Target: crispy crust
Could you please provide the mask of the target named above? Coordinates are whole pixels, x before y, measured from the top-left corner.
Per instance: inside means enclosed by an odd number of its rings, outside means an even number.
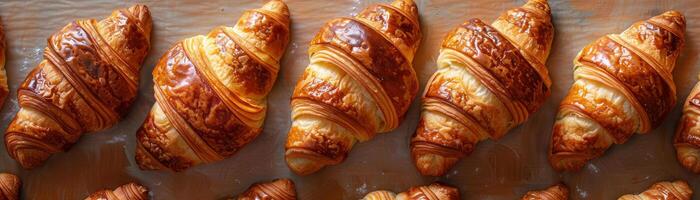
[[[554,126],[549,158],[550,162],[556,170],[578,171],[587,161],[602,156],[607,149],[614,144],[624,143],[635,133],[645,133],[659,125],[675,105],[676,92],[671,73],[683,45],[685,20],[679,12],[669,11],[644,21],[636,23],[622,33],[608,35],[599,39],[585,47],[574,60],[575,68],[574,75],[576,80],[574,85],[560,107],[558,117]]]
[[[296,200],[296,194],[294,182],[288,179],[276,179],[269,182],[257,183],[250,186],[247,190],[237,197],[238,200],[256,200],[260,199],[281,200]]]
[[[396,0],[391,5],[383,4],[372,5],[362,11],[356,17],[333,19],[325,24],[311,42],[309,50],[310,64],[297,84],[292,97],[292,125],[286,145],[285,157],[290,168],[298,174],[307,174],[315,172],[325,166],[342,162],[356,141],[365,141],[374,137],[377,133],[391,131],[399,125],[418,90],[418,81],[411,63],[420,42],[421,35],[415,3],[409,0]]]
[[[137,95],[139,69],[150,47],[151,18],[147,6],[136,5],[129,8],[114,11],[111,16],[99,21],[93,19],[76,21],[67,25],[50,37],[44,53],[44,59],[27,77],[18,90],[18,98],[21,109],[11,123],[5,135],[7,149],[10,155],[26,168],[32,168],[41,165],[51,154],[68,150],[83,133],[103,130],[113,125],[125,114]]]
[[[546,190],[532,191],[528,192],[520,199],[523,200],[567,200],[569,195],[569,190],[567,186],[563,184],[560,183],[545,189]]]
[[[267,107],[266,98],[274,83],[279,69],[279,61],[289,40],[289,11],[282,1],[270,1],[261,8],[246,11],[234,27],[217,27],[204,36],[200,35],[180,41],[163,56],[153,71],[156,104],[137,133],[139,144],[136,153],[137,162],[142,169],[157,169],[168,168],[178,172],[198,164],[215,162],[233,155],[260,134]]]
[[[617,200],[688,200],[692,199],[692,194],[693,192],[689,185],[683,179],[678,181],[670,182],[660,182],[653,184],[650,188],[643,192],[637,195],[633,195],[629,194],[621,197]]]

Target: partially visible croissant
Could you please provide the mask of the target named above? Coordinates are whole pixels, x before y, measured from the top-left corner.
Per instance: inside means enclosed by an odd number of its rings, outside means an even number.
[[[256,183],[251,186],[243,193],[236,198],[239,200],[296,200],[296,193],[294,184],[291,180],[287,179],[277,179],[272,181],[263,183]]]
[[[128,183],[117,188],[113,190],[106,190],[98,191],[85,198],[85,200],[146,200],[150,199],[148,195],[148,189],[145,187],[136,183]]]
[[[100,21],[92,19],[72,22],[50,37],[44,53],[44,60],[28,74],[18,90],[19,111],[11,122],[5,134],[5,142],[8,154],[25,168],[39,167],[52,154],[68,150],[83,134],[103,130],[115,124],[125,114],[137,95],[139,71],[142,63],[150,47],[151,16],[147,7],[143,5],[136,5],[126,9],[116,10],[108,17]]]
[[[366,195],[362,200],[459,200],[460,198],[458,189],[453,187],[438,183],[434,183],[427,186],[412,187],[408,191],[401,193],[397,195],[393,192],[381,190],[372,192]]]
[[[355,143],[369,140],[379,133],[391,131],[399,125],[418,90],[418,83],[415,71],[412,67],[412,61],[421,39],[417,8],[413,0],[396,0],[390,4],[376,4],[368,7],[352,18],[337,18],[326,23],[311,42],[309,49],[310,63],[295,88],[291,102],[293,122],[288,134],[285,157],[288,165],[295,173],[303,175],[312,173],[328,165],[338,164],[344,160]]]
[[[628,194],[621,197],[617,200],[691,200],[693,192],[689,185],[684,181],[680,180],[681,181],[669,182],[662,182],[656,183],[649,188],[645,191],[637,195]]]
[[[3,26],[1,22],[3,20],[0,20],[0,105],[1,107],[9,93],[9,90],[7,80],[7,76],[5,67],[6,59],[6,45],[5,32]]]
[[[676,149],[677,158],[681,165],[687,169],[695,173],[700,173],[700,84],[698,82],[688,96],[683,108],[683,114],[678,124],[674,141],[674,145]]]
[[[478,142],[483,140],[500,138],[512,128],[522,123],[541,106],[549,95],[551,82],[545,64],[550,51],[554,33],[550,10],[546,0],[530,0],[524,6],[507,11],[489,26],[478,19],[471,19],[449,32],[442,44],[439,56],[437,60],[438,69],[427,84],[423,98],[423,109],[419,123],[411,142],[411,153],[416,166],[422,175],[442,176],[457,163],[459,159],[471,153]]]
[[[0,173],[0,200],[17,200],[19,199],[19,195],[21,184],[20,178],[15,175],[6,173]]]
[[[558,184],[553,186],[552,186],[544,190],[535,191],[531,191],[527,193],[520,199],[523,200],[567,200],[569,195],[569,191],[565,184]]]
[[[290,38],[290,21],[288,8],[282,1],[274,0],[265,4],[262,8],[249,10],[242,15],[234,27],[217,27],[205,35],[199,35],[180,41],[163,56],[153,70],[154,88],[156,102],[137,133],[136,160],[140,168],[153,170],[168,168],[177,172],[198,164],[215,162],[233,155],[261,133],[267,107],[267,96],[273,85],[279,70],[279,63]]]
[[[578,171],[587,161],[602,156],[606,150],[614,144],[623,144],[635,133],[645,133],[659,125],[676,103],[676,90],[671,73],[684,43],[685,18],[677,11],[669,11],[659,15],[636,23],[620,34],[610,34],[599,39],[585,47],[574,60],[574,83],[565,99],[561,103],[552,134],[549,156],[550,164],[557,170]]]

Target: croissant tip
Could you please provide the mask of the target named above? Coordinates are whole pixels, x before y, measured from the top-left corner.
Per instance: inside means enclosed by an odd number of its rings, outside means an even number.
[[[653,17],[649,20],[654,21],[656,21],[665,24],[669,27],[673,29],[679,29],[674,31],[680,34],[681,34],[685,32],[686,25],[686,21],[685,17],[681,12],[674,10],[670,10],[663,13]]]
[[[139,21],[142,26],[142,28],[150,34],[151,29],[152,25],[152,17],[150,11],[150,10],[147,5],[141,4],[136,4],[125,10],[128,12],[137,20]]]
[[[445,175],[449,169],[451,169],[456,163],[456,161],[450,161],[450,159],[443,156],[437,154],[423,153],[414,153],[414,163],[416,167],[421,174],[425,176],[436,176],[436,177]]]
[[[18,150],[15,150],[14,154],[15,159],[22,167],[22,168],[30,170],[40,166],[48,159],[49,156],[50,155],[42,151],[26,149],[22,149]]]
[[[263,5],[262,9],[265,10],[281,14],[287,17],[289,17],[289,10],[287,4],[280,0],[272,0]]]
[[[419,17],[418,16],[418,11],[416,3],[412,0],[395,0],[390,4],[394,7],[398,9],[403,11],[404,13],[410,15],[407,17],[409,17],[416,21],[417,22]]]
[[[289,168],[295,173],[302,176],[311,174],[319,170],[325,166],[323,165],[318,163],[318,161],[312,159],[304,158],[286,158],[286,161]]]

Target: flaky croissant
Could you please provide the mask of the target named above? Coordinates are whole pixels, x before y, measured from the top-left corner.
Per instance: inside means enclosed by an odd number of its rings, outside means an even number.
[[[563,184],[557,184],[555,185],[550,187],[544,190],[535,191],[531,191],[525,194],[521,199],[522,200],[568,200],[569,192],[568,188]]]
[[[524,6],[507,11],[489,26],[478,19],[471,19],[449,32],[442,44],[437,63],[438,68],[427,84],[423,98],[423,107],[420,121],[411,141],[411,153],[416,166],[422,175],[442,176],[457,163],[459,159],[471,153],[478,142],[483,140],[500,138],[512,128],[522,123],[541,106],[549,95],[551,82],[545,64],[550,51],[554,32],[547,0],[530,0]]]
[[[684,42],[685,19],[679,12],[669,11],[659,15],[636,23],[620,34],[610,34],[599,39],[585,47],[574,60],[574,83],[568,94],[561,103],[554,127],[549,153],[549,161],[556,170],[578,171],[587,161],[602,156],[606,150],[614,144],[623,144],[635,133],[645,133],[659,125],[676,103],[676,90],[672,76],[672,71]]]
[[[145,187],[136,183],[128,183],[117,188],[113,190],[106,190],[98,191],[85,198],[85,200],[146,200],[150,199],[148,195],[148,189]]]
[[[126,9],[116,10],[108,17],[100,21],[91,19],[72,22],[50,37],[41,63],[30,72],[18,90],[18,100],[20,109],[10,124],[5,135],[5,142],[8,153],[25,168],[39,167],[52,154],[68,150],[79,138],[82,134],[103,130],[115,124],[125,114],[137,95],[139,73],[140,67],[150,48],[151,16],[147,7],[143,5],[136,5]]]
[[[5,68],[6,58],[6,47],[5,32],[3,26],[1,22],[3,20],[0,20],[0,105],[1,107],[9,93],[9,89],[7,81],[7,76]]]
[[[279,70],[279,61],[284,53],[290,37],[290,21],[288,7],[282,1],[274,0],[265,4],[262,8],[249,10],[242,15],[234,27],[217,27],[205,35],[200,35],[180,41],[163,56],[153,70],[154,88],[156,102],[137,133],[136,160],[140,168],[153,170],[166,168],[179,171],[198,164],[215,162],[231,156],[261,133],[267,107],[267,95],[271,89]]]
[[[649,188],[645,191],[637,195],[628,194],[617,199],[620,200],[691,200],[693,191],[686,182],[681,180],[682,181],[668,182],[662,182],[656,183]]]
[[[243,193],[238,196],[236,200],[296,200],[296,193],[294,184],[291,180],[287,179],[277,179],[272,181],[263,183],[256,183],[251,186]]]
[[[458,189],[453,187],[438,183],[434,183],[427,186],[412,187],[407,191],[402,193],[396,194],[392,192],[383,190],[375,191],[370,193],[365,196],[362,200],[459,200],[460,198]]]
[[[674,145],[676,149],[677,158],[681,165],[687,169],[695,173],[700,173],[700,84],[698,82],[688,96],[683,108],[683,114],[678,124],[674,140]]]
[[[310,63],[295,88],[291,102],[293,123],[288,135],[285,155],[288,166],[298,174],[310,174],[327,165],[332,165],[341,163],[357,141],[367,141],[379,133],[391,131],[399,125],[418,90],[418,81],[412,65],[412,61],[421,39],[417,8],[413,0],[396,0],[390,4],[376,4],[368,7],[352,18],[339,18],[331,20],[324,25],[311,42],[309,49]]]
[[[19,199],[19,195],[21,184],[20,178],[12,174],[4,173],[0,173],[0,200],[17,200]]]

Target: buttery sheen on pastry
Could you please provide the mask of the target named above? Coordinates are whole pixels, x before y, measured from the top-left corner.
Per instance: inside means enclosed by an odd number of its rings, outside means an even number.
[[[503,14],[490,25],[486,24],[478,19],[471,19],[449,32],[443,41],[437,63],[437,70],[427,84],[423,98],[423,108],[419,123],[411,142],[411,153],[416,166],[422,175],[442,176],[463,157],[471,153],[478,142],[487,139],[499,139],[514,127],[524,122],[532,113],[536,112],[550,94],[551,81],[545,64],[549,54],[554,33],[549,6],[546,0],[531,0],[523,6],[509,10]]]
[[[295,173],[303,175],[312,173],[328,165],[338,164],[344,160],[355,143],[369,140],[379,133],[391,131],[399,125],[418,90],[418,83],[415,71],[412,67],[412,61],[421,39],[417,7],[412,0],[396,0],[390,4],[379,4],[371,5],[352,18],[336,18],[326,23],[311,42],[309,49],[310,63],[296,85],[291,102],[293,122],[287,138],[285,157],[287,164]]]
[[[10,124],[5,134],[5,142],[8,154],[25,168],[33,168],[39,166],[52,154],[68,150],[83,134],[103,130],[112,126],[125,114],[137,95],[139,71],[150,47],[151,16],[147,7],[143,5],[136,5],[129,8],[116,10],[108,17],[100,21],[93,19],[77,20],[65,26],[48,38],[48,45],[44,51],[44,59],[28,75],[18,90],[18,101],[20,109]]]
[[[562,184],[558,184],[553,186],[552,186],[544,190],[535,191],[531,191],[527,193],[520,199],[523,200],[568,200],[569,192],[569,191],[566,185]]]
[[[628,194],[621,197],[617,200],[691,200],[693,192],[689,185],[684,181],[680,180],[673,182],[662,182],[656,183],[649,188],[645,191],[637,195]]]
[[[156,102],[137,133],[136,160],[141,169],[155,170],[169,168],[177,172],[198,164],[215,162],[233,155],[261,133],[267,107],[267,96],[273,85],[279,70],[279,61],[284,53],[290,37],[290,24],[289,11],[284,2],[274,0],[265,4],[262,8],[249,10],[242,15],[234,27],[222,26],[215,28],[206,35],[199,35],[180,41],[163,56],[153,70],[154,89]]]
[[[685,19],[679,12],[669,11],[644,21],[637,22],[620,34],[610,34],[600,38],[583,49],[574,60],[574,83],[568,94],[561,103],[553,130],[549,154],[549,160],[554,169],[560,170],[577,171],[588,161],[601,156],[611,145],[624,143],[635,133],[646,133],[659,125],[676,103],[676,89],[672,76],[672,72],[684,42]]]
[[[5,67],[6,59],[6,47],[5,32],[3,26],[1,22],[2,20],[0,18],[0,105],[1,107],[9,93],[9,90],[7,80],[7,76]]]
[[[98,191],[85,198],[85,200],[146,200],[150,199],[148,195],[148,189],[145,187],[136,183],[128,183],[117,188],[113,190],[106,190]]]
[[[19,195],[21,184],[20,178],[15,175],[7,173],[0,173],[0,200],[17,200],[19,199]]]
[[[365,196],[362,200],[459,200],[460,198],[458,189],[453,187],[438,183],[434,183],[427,186],[412,187],[407,191],[402,193],[396,194],[392,192],[383,190],[375,191],[370,193]]]
[[[676,134],[674,140],[674,145],[676,149],[677,158],[681,165],[687,169],[695,173],[700,173],[700,84],[698,82],[688,96],[683,108],[683,114],[676,130]]]
[[[272,181],[263,183],[256,183],[251,186],[243,193],[238,196],[236,200],[296,200],[296,196],[295,185],[291,180],[287,179],[277,179]]]

